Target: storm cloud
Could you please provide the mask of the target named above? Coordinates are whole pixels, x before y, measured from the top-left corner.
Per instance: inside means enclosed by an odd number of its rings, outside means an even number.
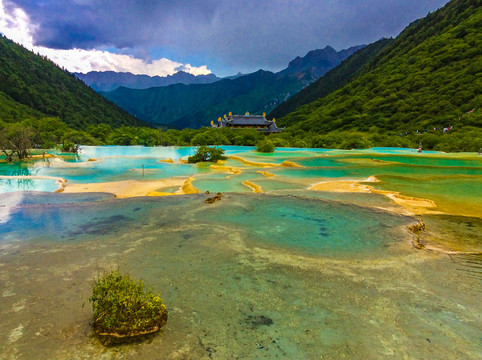
[[[36,45],[56,49],[107,49],[125,55],[133,55],[149,61],[165,57],[181,63],[190,63],[196,66],[206,65],[220,76],[236,72],[247,72],[259,69],[278,70],[286,66],[290,60],[311,50],[331,45],[338,50],[360,44],[367,44],[383,37],[395,36],[412,21],[444,5],[447,0],[243,0],[186,0],[182,1],[168,0],[9,0],[3,2],[7,10],[21,7],[36,26],[33,36]]]

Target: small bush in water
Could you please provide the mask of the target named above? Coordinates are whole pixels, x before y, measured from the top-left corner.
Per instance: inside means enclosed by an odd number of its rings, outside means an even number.
[[[93,318],[93,325],[94,329],[98,335],[119,339],[126,339],[155,332],[163,325],[167,322],[167,311],[160,294],[155,294],[150,290],[146,291],[143,281],[139,280],[133,280],[128,274],[122,275],[117,269],[97,278],[94,282],[92,290],[92,295],[89,300],[92,304],[94,313]]]
[[[219,160],[224,160],[228,158],[224,154],[224,150],[220,148],[205,146],[204,145],[198,147],[196,154],[188,157],[188,163],[207,162],[215,162]]]
[[[257,143],[256,147],[256,151],[266,153],[271,153],[275,151],[275,147],[272,141],[265,139],[267,140],[263,140]]]

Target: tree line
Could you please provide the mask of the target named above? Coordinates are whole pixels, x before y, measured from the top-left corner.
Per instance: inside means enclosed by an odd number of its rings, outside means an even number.
[[[462,127],[455,126],[448,131],[441,129],[419,132],[402,133],[386,131],[374,127],[367,132],[351,131],[333,131],[323,134],[307,131],[297,128],[289,128],[280,133],[265,135],[254,129],[209,128],[176,130],[172,129],[165,130],[146,127],[123,126],[114,128],[107,124],[90,125],[84,130],[72,129],[55,116],[39,119],[33,118],[14,123],[5,122],[0,119],[0,150],[8,161],[27,158],[30,149],[48,149],[57,148],[64,152],[76,152],[79,145],[129,145],[152,146],[187,146],[220,145],[252,146],[263,147],[268,143],[268,147],[325,148],[330,149],[355,149],[375,147],[394,147],[417,148],[421,143],[424,149],[451,152],[464,151],[477,152],[482,146],[482,131],[480,127],[467,125]],[[475,123],[482,122],[479,110],[461,117],[460,122]]]

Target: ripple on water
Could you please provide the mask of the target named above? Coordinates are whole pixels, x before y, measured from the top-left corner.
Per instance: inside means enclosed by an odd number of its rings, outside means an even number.
[[[194,214],[195,221],[224,225],[228,227],[241,228],[247,239],[256,239],[257,245],[266,245],[286,248],[321,255],[359,254],[371,252],[382,249],[387,246],[407,239],[407,233],[401,230],[402,226],[413,222],[413,218],[390,214],[380,211],[342,203],[289,196],[246,196],[240,197],[228,195],[223,201]]]
[[[34,354],[42,358],[137,358],[148,359],[171,358],[333,358],[385,358],[391,354],[404,358],[478,359],[480,328],[473,317],[480,307],[480,281],[467,276],[462,282],[457,266],[463,266],[433,252],[403,251],[394,253],[385,246],[404,239],[398,228],[412,219],[337,202],[330,194],[330,201],[301,197],[246,194],[226,194],[214,204],[205,204],[205,194],[158,198],[115,199],[88,194],[52,194],[48,197],[34,193],[26,199],[14,199],[12,194],[0,196],[0,200],[17,213],[12,219],[13,225],[0,224],[0,242],[6,230],[24,242],[0,250],[0,292],[3,296],[0,317],[0,340],[3,357],[16,358],[18,354]],[[148,342],[107,350],[89,335],[92,312],[87,303],[92,279],[99,271],[116,265],[161,291],[171,318],[161,333]],[[480,223],[470,219],[464,225],[469,235],[480,229]],[[349,194],[339,194],[339,198],[347,203]],[[359,204],[368,195],[358,193]],[[378,257],[365,257],[367,249]],[[387,199],[380,197],[377,202],[383,204]]]
[[[204,224],[236,229],[244,233],[247,240],[259,245],[279,247],[315,254],[331,255],[368,253],[383,249],[387,246],[407,239],[406,231],[401,231],[403,226],[413,222],[412,218],[387,213],[382,211],[339,202],[294,196],[284,196],[225,194],[223,200],[212,205],[204,203],[205,194],[175,199],[168,198],[96,201],[110,197],[83,194],[76,196],[61,194],[51,194],[52,202],[44,194],[37,197],[39,204],[35,205],[33,199],[26,202],[30,205],[5,207],[9,210],[10,220],[0,224],[3,234],[21,232],[35,236],[43,236],[47,238],[74,239],[86,235],[104,235],[121,230],[126,231],[136,222],[155,223],[173,217],[167,215],[170,206],[175,204],[180,208],[185,208],[182,221],[186,227]],[[83,199],[87,201],[71,206],[60,204],[56,207],[55,202],[57,198],[70,199],[74,202]]]

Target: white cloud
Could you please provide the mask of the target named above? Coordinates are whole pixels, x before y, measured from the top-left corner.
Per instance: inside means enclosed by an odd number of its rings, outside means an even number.
[[[7,14],[5,7],[2,0],[0,0],[0,33],[2,33],[8,38],[29,48],[33,47],[33,40],[31,34],[35,31],[35,27],[30,23],[28,16],[23,10],[19,8],[15,8],[11,13],[12,14]]]
[[[34,45],[33,36],[37,26],[31,22],[27,14],[20,8],[15,8],[7,14],[4,4],[4,0],[0,0],[0,33],[2,33],[8,38],[39,54],[46,56],[55,63],[71,72],[107,71],[128,72],[135,74],[144,74],[152,76],[163,76],[172,75],[180,69],[194,75],[210,74],[211,72],[206,65],[195,67],[188,64],[184,64],[176,62],[163,58],[149,62],[143,60],[129,55],[116,54],[105,51],[76,49],[64,50],[51,49]]]

